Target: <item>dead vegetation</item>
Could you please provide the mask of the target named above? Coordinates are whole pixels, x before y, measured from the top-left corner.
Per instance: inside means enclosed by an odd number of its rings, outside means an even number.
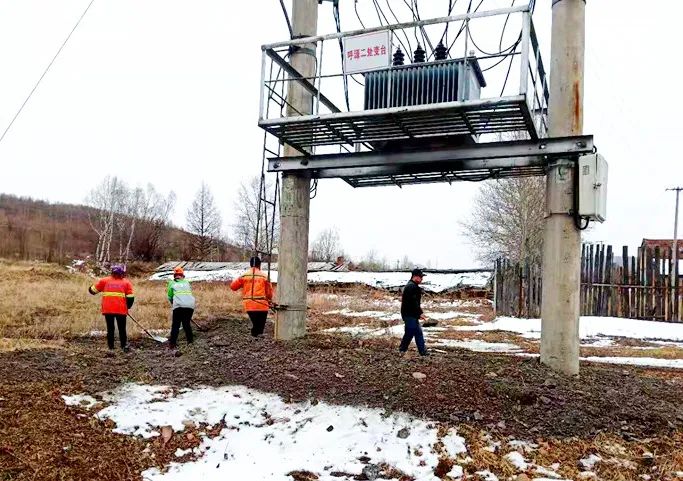
[[[584,468],[580,461],[593,454],[600,457],[593,470],[601,480],[674,480],[677,472],[683,472],[683,397],[683,372],[672,370],[590,365],[583,368],[581,379],[555,377],[535,361],[490,354],[476,354],[456,348],[426,360],[414,356],[396,357],[396,338],[356,339],[347,336],[311,335],[308,339],[289,343],[273,343],[271,325],[267,339],[257,345],[250,342],[238,297],[222,283],[194,283],[199,305],[197,320],[208,321],[212,331],[198,336],[198,342],[180,358],[171,358],[146,339],[135,339],[133,354],[106,358],[99,341],[81,337],[84,333],[103,328],[98,301],[85,292],[92,279],[83,274],[71,274],[56,266],[28,263],[7,265],[3,294],[0,298],[0,462],[0,479],[24,480],[83,479],[120,480],[140,479],[139,473],[148,468],[192,459],[193,453],[175,459],[175,450],[198,447],[197,430],[218,429],[202,426],[151,441],[112,434],[110,427],[77,408],[66,408],[59,394],[102,391],[130,381],[179,386],[241,384],[281,395],[286,400],[320,399],[335,403],[368,405],[403,411],[454,426],[467,441],[468,453],[455,460],[443,459],[439,467],[442,480],[456,461],[468,475],[488,469],[504,480],[521,472],[503,455],[517,450],[529,464],[527,479],[548,477],[531,464],[551,469],[568,479],[578,479]],[[373,303],[386,304],[397,313],[396,296],[358,287],[349,306],[347,293],[319,292],[311,296],[310,324],[313,330],[360,324],[384,327],[401,322],[321,314],[346,307],[356,311],[374,310]],[[135,279],[138,317],[152,328],[168,328],[168,313],[163,284]],[[672,358],[676,348],[619,339],[618,346],[607,348],[582,348],[582,355],[621,355]],[[539,342],[501,331],[476,332],[450,330],[440,331],[440,338],[514,343],[528,352],[538,352]],[[469,313],[491,312],[485,302],[452,309]],[[511,439],[526,439],[538,445],[533,449],[508,445]],[[439,326],[473,323],[470,317],[439,322]],[[427,377],[418,383],[411,375],[417,370]],[[386,477],[402,479],[398,472]]]
[[[94,331],[107,330],[100,311],[100,297],[88,295],[87,289],[95,280],[84,273],[71,273],[59,265],[31,262],[11,263],[0,261],[0,266],[3,270],[3,294],[0,298],[0,338],[27,339],[60,340],[86,335]],[[137,301],[130,312],[149,329],[168,329],[170,325],[170,309],[166,298],[165,283],[148,281],[143,278],[132,278]],[[198,306],[195,316],[196,321],[207,321],[239,312],[241,308],[239,295],[232,292],[225,283],[195,283],[193,287]],[[132,338],[138,337],[143,333],[130,321],[128,331]]]

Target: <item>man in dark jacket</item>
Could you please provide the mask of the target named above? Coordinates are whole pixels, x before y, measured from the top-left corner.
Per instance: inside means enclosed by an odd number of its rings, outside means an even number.
[[[406,285],[403,290],[401,308],[401,315],[404,322],[405,330],[399,349],[401,353],[405,354],[414,336],[418,351],[421,356],[428,356],[427,352],[421,326],[418,321],[426,319],[421,307],[421,298],[422,290],[419,285],[423,282],[424,273],[419,269],[414,269],[411,274],[411,279]]]

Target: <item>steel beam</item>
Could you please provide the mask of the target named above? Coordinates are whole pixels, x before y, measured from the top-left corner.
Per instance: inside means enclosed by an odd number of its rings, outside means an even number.
[[[335,104],[324,95],[310,82],[306,78],[306,77],[299,72],[275,51],[272,49],[266,49],[265,52],[275,63],[289,74],[292,78],[292,80],[296,81],[304,88],[315,97],[319,98],[319,101],[334,113],[340,113],[341,111]]]
[[[302,45],[321,41],[332,40],[357,35],[387,30],[401,30],[416,27],[420,27],[442,23],[448,23],[494,16],[509,15],[521,12],[526,12],[530,11],[528,4],[523,4],[515,7],[468,13],[422,20],[368,28],[330,34],[306,37],[268,44],[262,46],[262,50],[286,47],[293,45]]]
[[[420,150],[409,152],[360,152],[290,157],[281,157],[269,158],[269,172],[280,172],[312,171],[313,175],[320,178],[342,177],[359,175],[383,175],[379,172],[389,172],[397,169],[404,171],[408,168],[416,173],[438,172],[444,170],[455,170],[459,171],[506,168],[543,165],[549,158],[572,156],[590,153],[594,150],[593,136],[575,136],[536,140],[512,141],[487,143],[437,150]],[[369,172],[363,174],[357,172]]]
[[[312,170],[312,177],[319,178],[375,177],[446,172],[471,172],[485,175],[489,171],[517,169],[535,167],[544,167],[548,161],[539,156],[489,160],[468,160],[452,162],[441,162],[422,164],[390,164],[379,166],[324,168]]]

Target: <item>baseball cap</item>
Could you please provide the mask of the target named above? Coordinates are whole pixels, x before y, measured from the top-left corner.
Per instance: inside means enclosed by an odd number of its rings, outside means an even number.
[[[425,275],[425,274],[421,269],[417,268],[416,268],[412,270],[411,277],[414,276],[424,277]]]

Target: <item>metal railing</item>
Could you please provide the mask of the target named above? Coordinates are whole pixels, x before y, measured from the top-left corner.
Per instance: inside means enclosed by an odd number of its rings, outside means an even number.
[[[486,86],[481,89],[481,100],[500,99],[514,100],[526,105],[527,124],[532,124],[537,137],[546,137],[548,129],[548,104],[549,92],[547,76],[529,5],[457,15],[358,30],[294,39],[262,46],[262,61],[259,123],[276,122],[286,116],[298,118],[303,122],[312,117],[334,116],[344,112],[362,113],[367,110],[365,94],[365,82],[370,75],[344,73],[339,41],[356,35],[387,30],[391,32],[393,53],[399,45],[399,40],[418,28],[443,29],[446,25],[455,38],[445,44],[449,61],[458,60],[464,64],[465,69],[472,68],[475,61],[486,79]],[[289,65],[288,56],[291,49],[307,49],[316,56],[315,76],[304,77]],[[312,113],[307,115],[292,108],[287,101],[288,82],[297,82],[305,88],[310,98]],[[504,39],[498,28],[504,19],[508,34],[520,31],[509,48],[500,48],[493,52],[482,46],[481,39],[495,40],[501,46]],[[455,108],[467,104],[468,100],[442,95],[428,101],[429,105]],[[389,73],[433,64],[431,58],[434,52],[427,52],[427,63],[406,65],[401,67],[386,66]],[[390,99],[396,87],[390,80],[372,87],[386,89],[384,97]],[[273,101],[279,108],[268,108]],[[404,52],[409,60],[411,52]]]

